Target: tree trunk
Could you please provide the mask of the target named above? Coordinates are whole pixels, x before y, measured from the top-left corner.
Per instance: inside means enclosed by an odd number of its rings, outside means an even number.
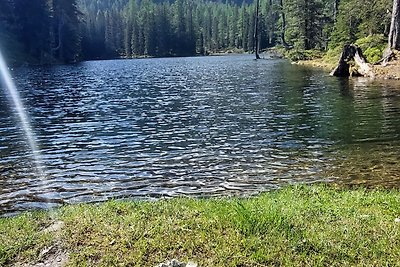
[[[63,59],[62,56],[63,40],[62,36],[64,24],[65,24],[64,14],[62,11],[57,25],[57,33],[58,37],[57,46],[52,48],[51,51],[53,57],[55,58],[57,57],[55,53],[58,52],[59,52],[58,59]],[[53,42],[56,43],[56,41]]]
[[[393,7],[391,21],[390,32],[389,30],[388,46],[391,50],[392,49],[400,50],[400,0],[394,0],[393,3]]]
[[[339,0],[335,0],[334,3],[334,12],[333,17],[334,15],[334,19],[335,23],[337,21],[337,17],[339,9]]]
[[[279,5],[280,3],[281,13],[281,28],[282,26],[281,33],[281,38],[282,44],[285,48],[289,48],[290,47],[287,43],[285,39],[286,21],[286,16],[284,11],[283,0],[280,0]]]
[[[275,12],[273,12],[273,7],[272,9],[273,4],[272,0],[269,0],[269,4],[268,13],[269,23],[268,42],[269,46],[274,46],[275,44]]]
[[[369,64],[363,55],[361,49],[355,45],[345,45],[343,49],[342,53],[337,66],[331,73],[332,76],[342,77],[357,76],[374,77],[373,66]],[[350,70],[349,60],[354,59],[355,63],[359,68],[356,70]]]
[[[255,23],[254,36],[255,48],[255,52],[256,60],[259,59],[260,59],[259,52],[259,30],[258,32],[259,26],[259,0],[256,1],[256,6]]]

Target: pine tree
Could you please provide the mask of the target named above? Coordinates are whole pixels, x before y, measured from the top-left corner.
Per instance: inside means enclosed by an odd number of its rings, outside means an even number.
[[[50,19],[49,12],[46,0],[33,0],[28,2],[21,0],[15,0],[13,3],[15,17],[15,33],[19,38],[19,42],[23,44],[25,53],[34,61],[41,63],[45,62],[46,54],[49,50],[50,44],[49,27],[50,29]]]
[[[53,21],[53,49],[52,47],[53,56],[60,61],[65,62],[75,62],[79,60],[81,49],[81,47],[80,18],[79,20],[80,13],[77,6],[76,0],[53,0],[51,6]]]

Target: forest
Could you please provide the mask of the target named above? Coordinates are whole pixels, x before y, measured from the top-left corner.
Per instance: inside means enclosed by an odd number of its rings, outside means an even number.
[[[392,12],[392,0],[260,0],[257,37],[255,39],[256,1],[226,0],[43,0],[1,0],[0,5],[0,47],[7,52],[9,62],[35,64],[70,63],[83,60],[124,58],[206,55],[221,52],[253,52],[256,39],[261,50],[278,46],[286,48],[294,55],[303,50],[336,51],[346,43],[359,43],[364,46],[366,57],[374,60],[379,58],[387,44]]]

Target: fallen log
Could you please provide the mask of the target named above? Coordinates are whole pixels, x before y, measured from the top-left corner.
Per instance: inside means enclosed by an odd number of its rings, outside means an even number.
[[[332,76],[343,77],[355,76],[374,77],[373,65],[368,62],[364,56],[361,49],[357,46],[352,44],[346,44],[344,47],[337,66],[331,73]],[[352,69],[349,63],[353,59],[358,69]]]

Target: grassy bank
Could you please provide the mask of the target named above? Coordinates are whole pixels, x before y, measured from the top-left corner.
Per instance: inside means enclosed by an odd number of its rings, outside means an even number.
[[[45,230],[53,221],[49,213],[27,213],[17,217],[0,219],[0,266],[26,262],[34,262],[47,257],[49,253],[43,253],[55,247],[68,254],[68,266],[154,266],[169,259],[176,258],[182,261],[193,261],[203,266],[399,266],[400,252],[400,192],[381,190],[367,191],[363,189],[349,190],[340,190],[323,186],[297,186],[266,193],[260,196],[247,199],[219,199],[199,200],[182,198],[152,202],[112,201],[98,205],[74,205],[64,207],[56,211],[56,219],[64,222],[63,227],[57,232]]]
[[[330,50],[327,52],[323,52],[319,50],[286,49],[283,47],[275,47],[268,50],[268,52],[277,57],[282,57],[290,60],[292,63],[302,65],[313,67],[322,68],[329,72],[334,69],[337,64],[341,51],[342,50]]]

